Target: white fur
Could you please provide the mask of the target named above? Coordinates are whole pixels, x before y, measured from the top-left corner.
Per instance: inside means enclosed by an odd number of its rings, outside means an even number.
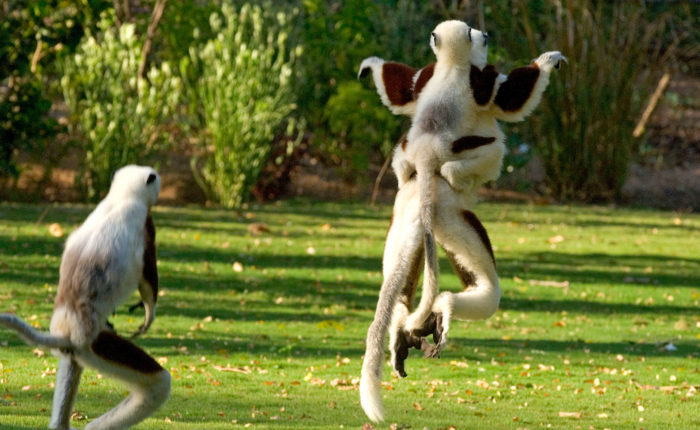
[[[499,176],[505,151],[505,137],[495,120],[520,121],[537,106],[548,83],[550,70],[565,58],[558,52],[545,53],[534,62],[541,69],[531,95],[517,112],[506,112],[494,102],[499,88],[509,77],[498,75],[486,104],[479,105],[473,96],[470,81],[472,64],[482,70],[486,64],[486,35],[458,21],[447,21],[438,25],[431,37],[431,45],[437,57],[433,75],[409,108],[399,111],[392,109],[384,88],[381,73],[383,60],[374,59],[364,62],[361,68],[370,67],[382,101],[395,113],[410,115],[413,120],[405,149],[400,144],[395,150],[392,165],[400,184],[394,207],[394,221],[387,238],[384,256],[384,282],[381,289],[374,321],[368,330],[367,345],[360,386],[362,407],[371,420],[380,421],[384,418],[380,389],[384,337],[387,327],[391,330],[392,362],[395,366],[394,346],[401,330],[414,330],[421,327],[431,311],[442,315],[442,333],[437,350],[444,348],[452,318],[471,320],[488,318],[497,310],[501,294],[492,256],[475,230],[462,216],[462,211],[475,203],[477,190],[482,184]],[[460,293],[445,292],[437,296],[437,261],[432,233],[433,226],[438,242],[455,257],[455,264],[474,275],[474,285]],[[396,303],[397,291],[406,282],[407,261],[420,239],[424,237],[426,266],[422,296],[417,310],[409,316],[406,304]],[[463,136],[494,137],[492,143],[454,154],[450,144]],[[387,304],[387,300],[397,304],[392,309]],[[396,213],[403,215],[397,222]]]
[[[421,210],[426,240],[431,239],[433,206],[437,203],[433,197],[435,176],[447,161],[456,161],[460,164],[453,164],[455,172],[449,172],[448,181],[458,191],[471,190],[499,173],[504,148],[503,141],[454,154],[450,144],[462,136],[473,135],[480,122],[475,117],[478,111],[470,83],[471,60],[475,58],[483,64],[485,60],[487,48],[485,34],[459,21],[445,21],[436,27],[431,38],[431,45],[437,58],[433,76],[423,90],[417,102],[416,111],[411,128],[408,133],[408,142],[405,155],[409,165],[414,165],[417,174],[423,211]],[[419,305],[406,321],[406,329],[412,331],[421,327],[431,311],[432,304],[438,293],[437,274],[437,257],[433,246],[426,246],[426,270],[424,276],[424,284]],[[483,161],[497,160],[496,166]],[[477,174],[487,172],[486,178]],[[464,163],[465,156],[469,157],[468,163]],[[487,157],[478,158],[485,153]],[[484,135],[490,137],[496,133]]]
[[[155,170],[149,167],[131,165],[124,167],[116,172],[109,192],[79,228],[68,237],[61,264],[59,285],[49,334],[39,333],[15,316],[0,313],[0,324],[16,329],[26,341],[50,348],[60,357],[50,428],[67,430],[83,367],[88,366],[122,381],[131,389],[131,393],[116,407],[87,425],[86,429],[123,429],[142,421],[166,401],[170,390],[170,374],[159,367],[142,372],[117,361],[120,357],[101,357],[92,348],[101,332],[110,331],[106,322],[117,307],[139,286],[143,274],[146,220],[152,205],[156,202],[160,188],[160,179]],[[147,307],[145,327],[154,319],[154,310]],[[129,342],[115,339],[111,342]]]

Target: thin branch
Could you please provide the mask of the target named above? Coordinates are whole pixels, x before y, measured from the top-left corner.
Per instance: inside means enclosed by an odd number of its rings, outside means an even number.
[[[660,80],[640,120],[633,131],[633,136],[636,138],[640,137],[645,131],[645,127],[670,81],[670,74],[667,70]]]
[[[124,18],[125,22],[130,22],[131,20],[131,9],[130,0],[124,0],[123,8]]]
[[[373,206],[375,205],[379,190],[379,186],[382,179],[388,169],[390,162],[392,158],[391,153],[386,159],[378,174],[374,184],[373,190],[370,202],[370,205]]]
[[[122,23],[124,22],[123,17],[122,5],[121,4],[119,0],[113,0],[113,5],[115,12],[116,22],[117,28],[121,27]]]
[[[141,80],[146,78],[146,70],[149,58],[152,48],[153,39],[159,23],[163,15],[167,0],[157,0],[152,13],[151,20],[148,27],[145,41],[143,46],[141,62],[139,67],[138,76]]]

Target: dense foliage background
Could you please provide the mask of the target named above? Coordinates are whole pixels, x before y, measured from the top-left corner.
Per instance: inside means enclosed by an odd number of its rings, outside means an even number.
[[[345,180],[368,183],[375,180],[368,167],[381,165],[408,124],[405,118],[395,117],[382,106],[369,82],[356,80],[357,68],[362,59],[373,54],[418,67],[434,61],[427,42],[430,31],[441,19],[456,18],[488,31],[491,37],[490,60],[503,71],[526,64],[543,51],[559,49],[570,59],[568,66],[554,76],[543,103],[531,120],[507,128],[510,151],[504,167],[511,173],[535,157],[542,161],[546,187],[540,190],[562,200],[610,200],[618,197],[630,165],[645,142],[631,133],[661,74],[669,68],[697,71],[699,6],[694,2],[599,2],[588,0],[415,1],[402,0],[290,0],[281,2],[224,0],[197,2],[185,0],[45,0],[33,2],[2,0],[0,14],[0,179],[18,177],[17,154],[38,154],[45,165],[57,161],[43,156],[48,144],[79,152],[76,180],[84,199],[97,200],[105,193],[110,176],[117,166],[132,162],[156,164],[174,150],[191,158],[191,170],[209,200],[236,208],[252,197],[271,198],[279,194],[291,169],[304,154],[310,154]]]

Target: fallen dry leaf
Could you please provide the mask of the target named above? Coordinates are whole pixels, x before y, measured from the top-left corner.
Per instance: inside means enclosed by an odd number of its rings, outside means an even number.
[[[533,286],[543,286],[559,288],[568,288],[570,284],[568,280],[559,282],[557,281],[535,280],[529,280],[529,284]]]
[[[259,222],[255,222],[253,223],[252,223],[247,226],[247,230],[250,234],[255,236],[260,235],[263,233],[268,233],[271,231],[269,227],[265,223]]]
[[[242,367],[244,368],[236,367],[232,367],[228,365],[226,366],[213,365],[213,369],[224,372],[230,372],[246,374],[249,374],[253,371],[247,366]]]
[[[243,265],[239,262],[234,262],[232,266],[233,271],[239,273],[243,271]]]
[[[572,418],[582,418],[582,413],[580,412],[568,412],[560,411],[558,414],[559,417]]]
[[[53,236],[59,238],[63,236],[63,231],[61,227],[58,223],[52,223],[49,227],[49,233]]]
[[[563,242],[566,239],[561,235],[557,235],[555,236],[551,237],[547,240],[551,244],[555,244]]]

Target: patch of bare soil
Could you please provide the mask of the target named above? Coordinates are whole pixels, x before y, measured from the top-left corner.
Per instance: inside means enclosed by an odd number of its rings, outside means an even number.
[[[641,160],[633,165],[623,190],[624,203],[678,210],[700,210],[700,77],[676,75],[672,79],[663,99],[650,119],[645,138],[644,155]]]

